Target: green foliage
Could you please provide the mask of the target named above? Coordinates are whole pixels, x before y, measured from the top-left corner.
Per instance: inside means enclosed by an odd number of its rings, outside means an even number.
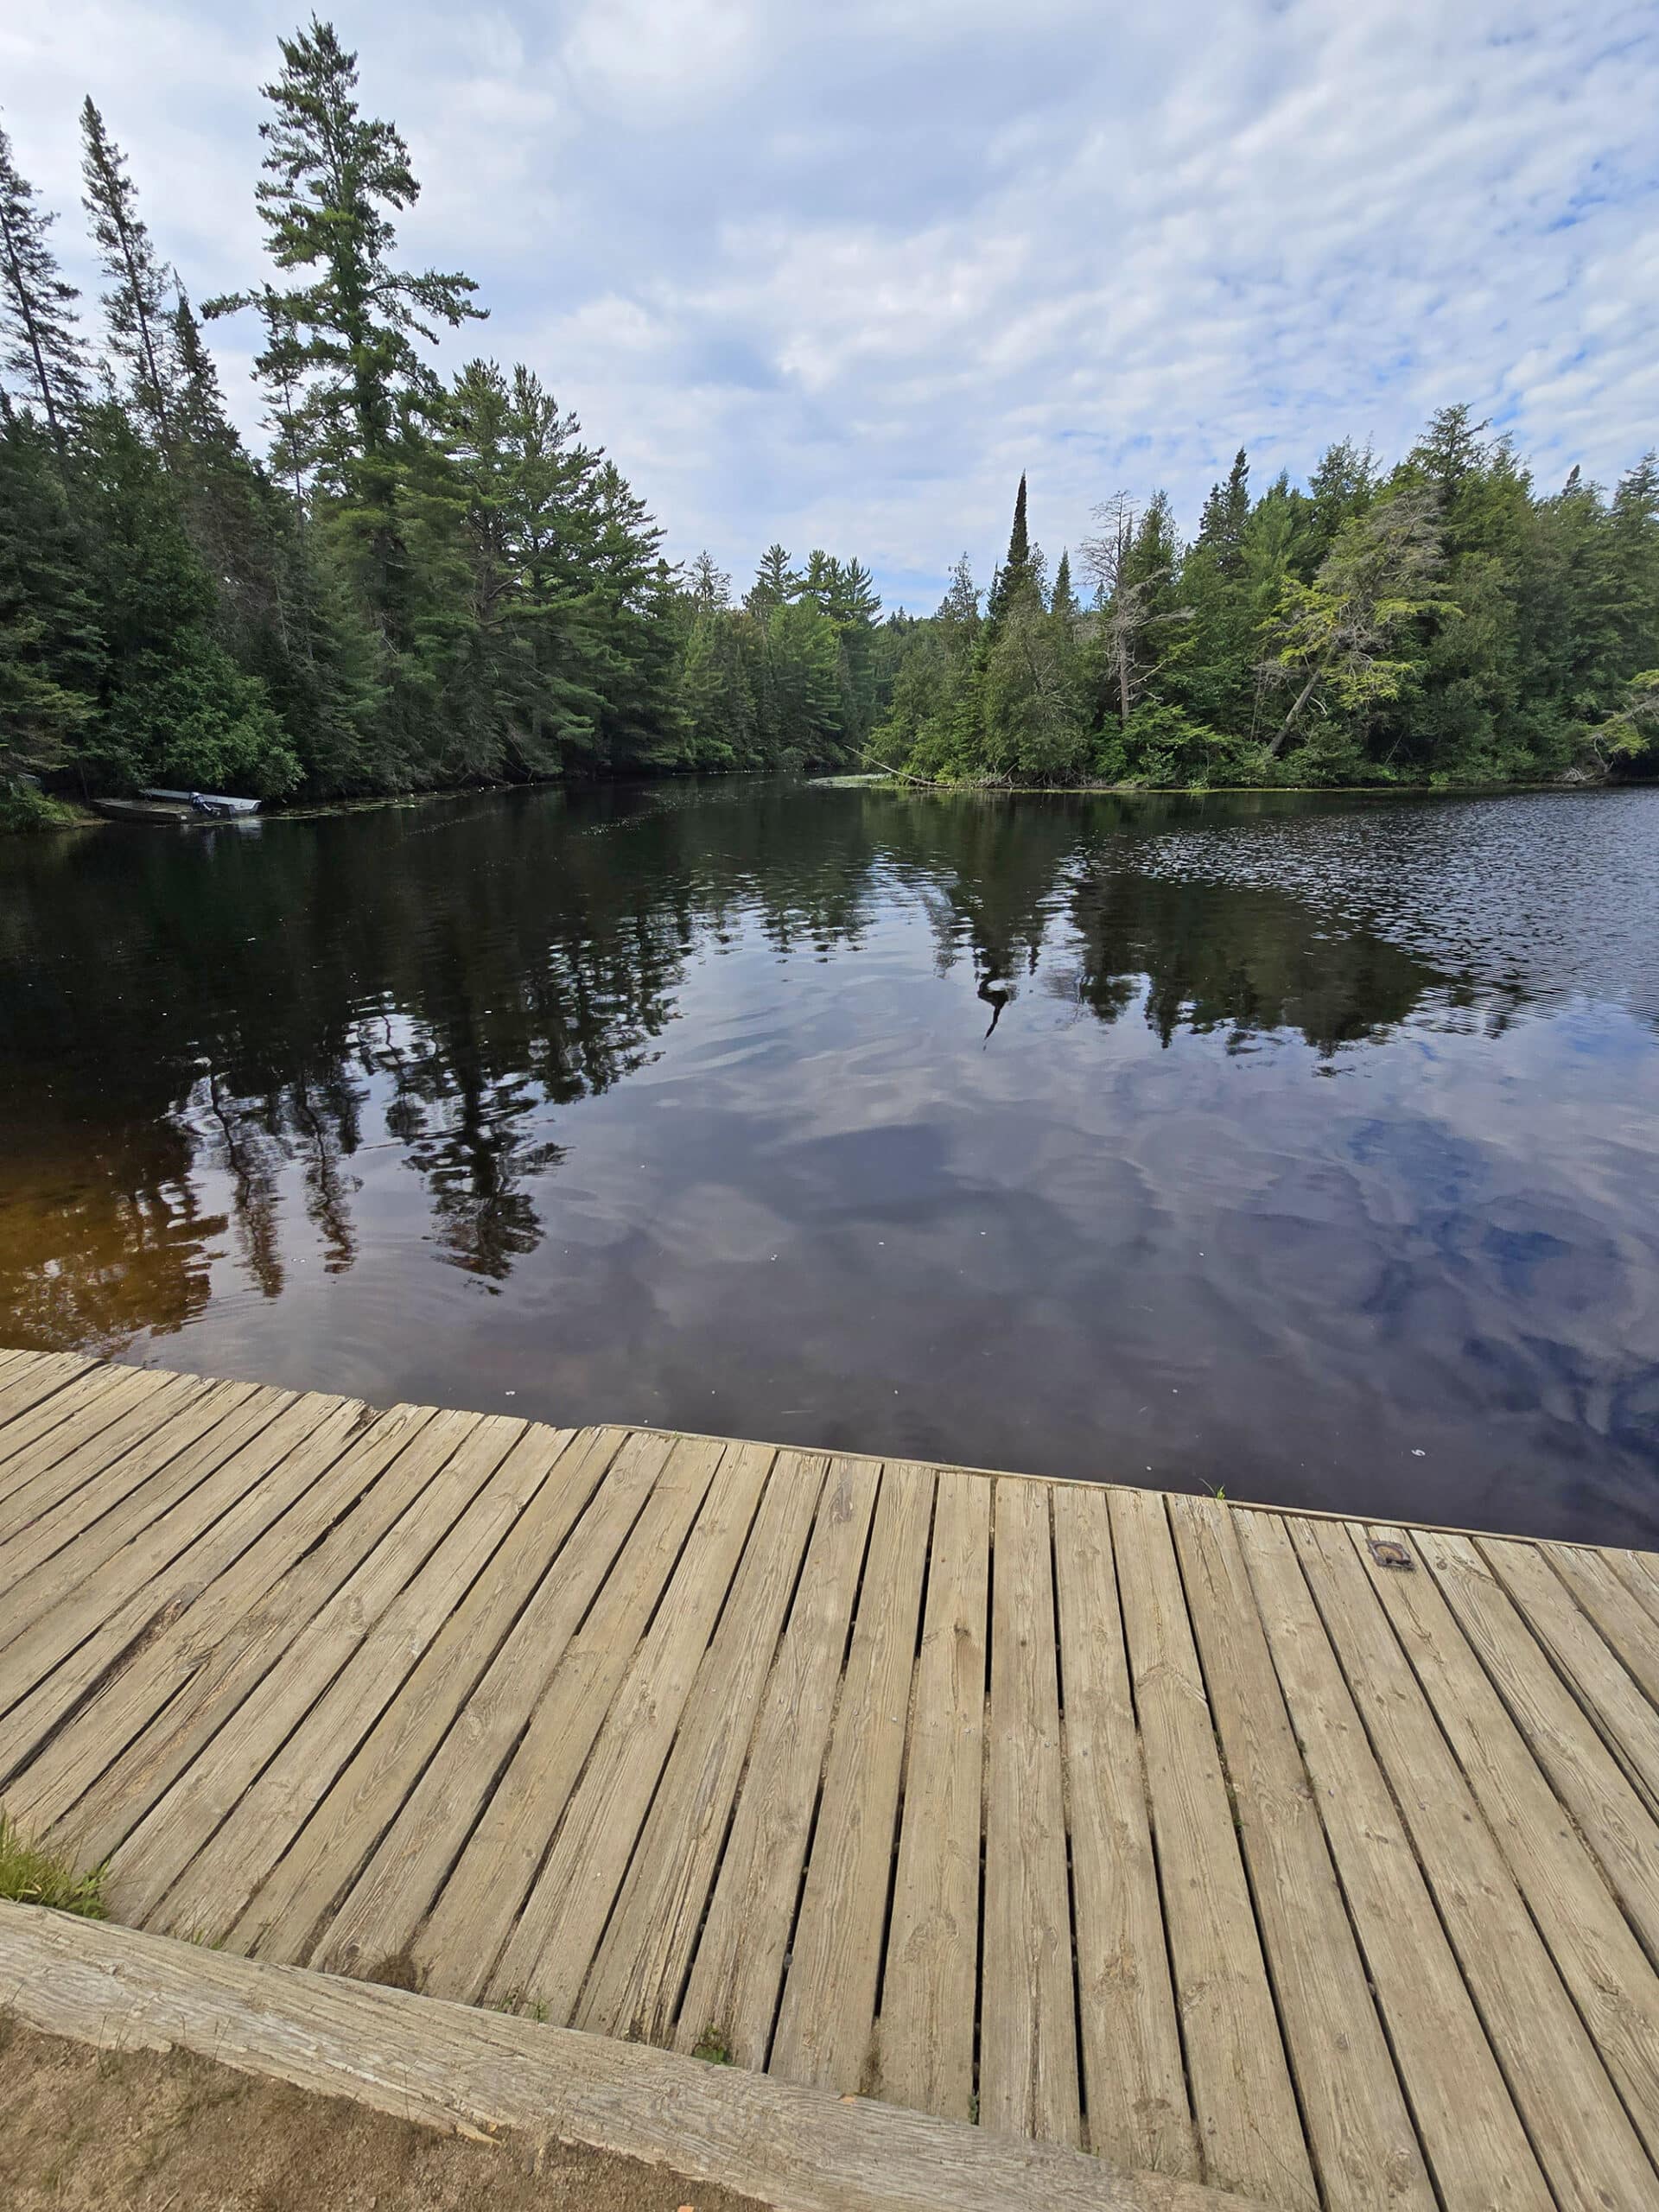
[[[1446,564],[1436,498],[1429,493],[1405,489],[1343,524],[1311,584],[1288,579],[1266,630],[1272,680],[1294,694],[1269,747],[1276,754],[1307,714],[1323,714],[1351,725],[1365,721],[1378,703],[1396,700],[1416,677],[1418,656],[1408,648],[1431,622],[1461,613],[1442,584]]]
[[[1184,788],[1261,784],[1274,780],[1269,749],[1249,737],[1218,730],[1193,719],[1179,706],[1147,700],[1135,708],[1128,721],[1103,739],[1096,759],[1103,772],[1119,780],[1131,780],[1154,788]]]
[[[0,1808],[0,1900],[38,1905],[92,1919],[108,1917],[103,1891],[107,1870],[104,1864],[82,1872],[67,1859],[29,1840]]]
[[[118,409],[106,405],[92,416],[86,512],[99,582],[106,658],[102,713],[84,746],[84,759],[107,783],[130,786],[150,783],[243,791],[263,798],[278,798],[299,782],[300,770],[260,679],[240,671],[212,632],[214,588],[190,541],[159,460]]]
[[[940,780],[1065,783],[1081,779],[1154,785],[1383,783],[1450,784],[1648,772],[1659,755],[1659,690],[1644,674],[1659,657],[1659,461],[1649,455],[1625,474],[1611,499],[1573,476],[1559,495],[1540,499],[1508,442],[1457,406],[1437,413],[1402,463],[1385,476],[1370,453],[1344,441],[1327,449],[1303,491],[1281,476],[1253,500],[1243,450],[1205,500],[1197,538],[1182,546],[1166,499],[1118,494],[1096,511],[1098,529],[1081,550],[1094,601],[1077,610],[1065,559],[1046,615],[1016,612],[1005,590],[983,625],[950,607],[902,631],[889,680],[891,704],[875,748],[894,767]]]
[[[15,783],[0,782],[0,834],[29,834],[73,826],[80,819],[73,808],[52,798],[26,780]]]
[[[156,781],[264,795],[345,795],[567,774],[892,766],[916,778],[995,785],[1419,782],[1647,773],[1655,766],[1659,633],[1659,460],[1638,461],[1609,496],[1573,476],[1541,498],[1508,443],[1461,405],[1441,409],[1392,471],[1348,440],[1330,445],[1302,486],[1281,474],[1257,493],[1241,447],[1184,544],[1167,496],[1116,493],[1049,585],[1020,476],[1005,554],[982,595],[963,556],[934,615],[887,617],[860,560],[771,544],[741,601],[709,555],[677,572],[645,501],[531,367],[475,359],[442,383],[428,342],[480,315],[466,275],[399,266],[396,226],[420,192],[403,137],[359,103],[357,58],[316,18],[279,45],[255,191],[266,265],[202,313],[254,315],[269,450],[250,452],[230,422],[196,312],[152,244],[124,156],[92,100],[82,110],[84,200],[105,283],[98,403],[44,211],[0,132],[0,785],[13,816],[41,810],[34,784],[86,795]]]
[[[395,496],[394,446],[402,401],[435,397],[435,380],[413,342],[480,314],[471,303],[474,282],[460,273],[405,273],[391,265],[397,232],[391,216],[412,206],[420,194],[405,143],[391,124],[363,117],[356,100],[357,57],[342,48],[332,26],[314,18],[308,29],[279,41],[284,67],[263,90],[273,112],[260,127],[267,154],[255,196],[272,262],[283,276],[302,271],[302,281],[226,296],[207,303],[209,316],[257,307],[266,325],[266,345],[257,366],[283,394],[287,440],[349,505],[363,510],[372,534]],[[373,556],[385,563],[390,549],[376,543]]]
[[[75,288],[64,279],[47,236],[56,216],[35,208],[34,188],[16,169],[9,136],[0,128],[0,376],[16,379],[31,404],[37,405],[54,443],[62,453],[86,396],[84,359],[74,322]]]
[[[1084,682],[1076,639],[1067,619],[1045,609],[1028,575],[1007,596],[983,658],[980,690],[984,753],[996,770],[1026,781],[1063,781],[1075,779],[1083,756],[1084,731]]]
[[[1659,670],[1646,670],[1632,677],[1620,708],[1596,728],[1585,733],[1585,741],[1599,765],[1605,767],[1614,760],[1633,762],[1659,752]]]
[[[996,622],[1032,588],[1036,571],[1028,529],[1028,497],[1027,477],[1022,474],[1018,486],[1008,545],[1004,562],[994,576],[988,601],[988,618]]]
[[[99,111],[89,95],[82,109],[84,199],[94,242],[111,288],[103,295],[111,353],[126,372],[133,398],[156,441],[165,448],[171,442],[170,404],[174,365],[169,353],[166,271],[157,259],[148,230],[137,214],[134,186],[125,173],[125,157],[108,137]]]
[[[0,439],[0,784],[10,785],[21,773],[44,773],[61,767],[93,721],[105,666],[105,645],[94,592],[48,433],[25,416],[8,425]]]
[[[828,563],[805,603],[790,578],[785,619],[734,657],[725,640],[693,669],[676,580],[645,504],[529,369],[474,360],[445,387],[424,356],[425,340],[478,315],[467,276],[397,266],[395,221],[419,194],[403,138],[359,105],[356,59],[316,20],[280,45],[256,198],[267,239],[268,271],[206,313],[255,312],[271,445],[268,461],[249,454],[226,416],[216,372],[189,300],[155,254],[123,156],[90,100],[82,111],[86,211],[105,278],[106,403],[88,406],[67,284],[49,249],[48,224],[0,140],[0,313],[5,346],[0,426],[0,780],[45,773],[92,791],[159,780],[264,795],[355,793],[591,771],[817,757],[874,712],[868,572]]]
[[[680,760],[696,767],[803,770],[861,761],[868,749],[882,687],[874,618],[880,606],[868,570],[855,559],[845,563],[816,548],[798,572],[785,548],[774,543],[766,552],[741,607],[732,604],[730,582],[705,551],[693,564],[687,582],[671,593],[679,713],[658,761]],[[657,588],[670,589],[665,575]]]

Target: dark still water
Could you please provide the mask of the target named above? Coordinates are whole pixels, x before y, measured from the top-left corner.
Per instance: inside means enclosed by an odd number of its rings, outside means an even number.
[[[598,794],[490,796],[190,835],[116,830],[0,851],[0,1342],[92,1348],[223,1375],[580,1422],[645,1423],[1594,1538],[1659,1543],[1659,790],[1466,800],[954,798],[755,783]]]

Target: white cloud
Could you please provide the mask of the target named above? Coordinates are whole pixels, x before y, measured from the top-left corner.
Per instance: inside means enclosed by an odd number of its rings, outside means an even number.
[[[493,316],[455,346],[531,359],[652,499],[681,555],[705,542],[741,576],[770,538],[858,552],[911,604],[927,604],[964,543],[986,567],[1000,548],[1014,475],[1031,470],[1033,524],[1053,552],[1114,486],[1167,484],[1185,518],[1243,441],[1258,476],[1306,471],[1328,438],[1349,433],[1397,452],[1433,406],[1463,397],[1507,426],[1552,482],[1574,461],[1607,479],[1654,441],[1659,395],[1659,268],[1650,119],[1659,84],[1659,31],[1649,10],[1609,0],[1548,10],[1527,0],[1177,0],[1155,17],[1065,0],[1012,10],[985,0],[864,0],[837,10],[747,0],[593,0],[553,12],[523,5],[460,11],[355,0],[335,20],[361,55],[364,101],[404,127],[426,189],[403,227],[403,253],[479,276]],[[156,232],[199,295],[245,276],[258,245],[251,204],[261,81],[289,14],[258,3],[226,22],[191,0],[15,0],[0,41],[6,125],[77,250],[75,110],[91,88],[132,163]]]

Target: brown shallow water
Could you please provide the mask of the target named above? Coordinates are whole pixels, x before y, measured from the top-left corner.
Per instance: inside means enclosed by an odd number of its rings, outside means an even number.
[[[754,784],[482,797],[188,835],[111,830],[0,849],[0,1338],[365,1395],[715,1431],[1593,1538],[1659,1541],[1659,790],[1480,798],[950,799]]]

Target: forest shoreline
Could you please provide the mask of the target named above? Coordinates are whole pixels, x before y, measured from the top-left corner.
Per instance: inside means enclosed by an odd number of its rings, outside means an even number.
[[[423,342],[481,317],[470,276],[397,266],[395,217],[419,191],[402,137],[360,102],[356,57],[318,20],[279,44],[256,196],[267,256],[198,310],[149,229],[125,157],[90,98],[81,111],[83,204],[104,288],[90,317],[54,249],[53,223],[0,129],[0,325],[29,337],[0,353],[0,820],[54,819],[43,795],[203,789],[283,802],[670,774],[807,773],[877,763],[906,786],[1092,791],[1577,787],[1659,759],[1659,453],[1636,458],[1609,492],[1573,467],[1556,490],[1538,484],[1512,441],[1465,404],[1442,405],[1398,461],[1338,437],[1300,481],[1255,483],[1243,445],[1187,537],[1165,491],[1111,491],[1050,569],[1020,478],[1006,554],[982,588],[964,552],[932,614],[883,609],[874,566],[815,546],[801,563],[774,541],[743,589],[709,553],[674,560],[648,503],[531,365],[475,357],[442,378]],[[238,315],[257,316],[265,450],[251,450],[233,420],[206,331]]]
[[[1641,775],[1388,783],[1152,785],[1103,781],[1025,785],[969,779],[931,781],[897,775],[832,772],[798,778],[803,783],[879,791],[895,795],[1011,798],[1043,797],[1189,798],[1257,796],[1442,797],[1608,791],[1644,787],[1656,780]],[[777,772],[763,768],[715,771],[691,768],[649,776],[550,776],[527,781],[463,781],[410,791],[375,793],[328,799],[269,802],[261,810],[261,820],[304,821],[463,797],[554,791],[574,794],[607,790],[646,790],[696,781],[720,784],[773,779]],[[131,827],[111,821],[71,794],[41,794],[40,808],[14,817],[0,806],[0,840]]]

